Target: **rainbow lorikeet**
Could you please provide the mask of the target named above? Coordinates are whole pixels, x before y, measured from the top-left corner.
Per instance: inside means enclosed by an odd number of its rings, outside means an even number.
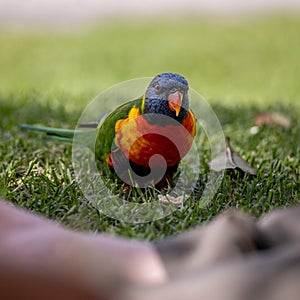
[[[169,72],[157,75],[149,84],[144,95],[137,99],[124,103],[103,117],[94,127],[98,131],[93,150],[98,164],[98,169],[111,177],[117,176],[123,182],[130,185],[133,179],[137,185],[144,187],[152,183],[157,189],[162,189],[173,183],[173,179],[181,160],[190,150],[196,131],[196,121],[192,112],[189,108],[188,83],[184,77],[178,74]],[[22,128],[43,131],[55,138],[71,142],[76,131],[61,129],[35,126],[23,124]],[[81,134],[81,128],[91,126],[91,124],[78,124],[76,134]],[[86,130],[82,130],[82,134],[87,134]]]

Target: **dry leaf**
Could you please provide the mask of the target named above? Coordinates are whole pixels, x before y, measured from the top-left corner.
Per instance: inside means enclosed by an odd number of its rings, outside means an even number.
[[[281,113],[273,112],[265,112],[258,114],[256,117],[255,123],[257,126],[268,125],[273,125],[281,127],[287,129],[291,127],[291,121],[289,117]]]
[[[225,140],[226,148],[225,152],[223,152],[219,154],[209,162],[209,165],[211,169],[217,172],[227,169],[239,169],[252,175],[256,175],[256,170],[249,166],[243,158],[231,148],[230,143],[230,138],[226,136]]]

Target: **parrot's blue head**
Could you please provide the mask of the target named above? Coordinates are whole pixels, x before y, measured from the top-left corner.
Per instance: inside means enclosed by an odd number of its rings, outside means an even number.
[[[187,80],[182,76],[178,74],[168,72],[157,75],[150,83],[147,89],[145,94],[144,113],[149,113],[162,114],[170,117],[176,120],[181,123],[186,117],[188,113],[189,106],[188,91],[189,88]]]

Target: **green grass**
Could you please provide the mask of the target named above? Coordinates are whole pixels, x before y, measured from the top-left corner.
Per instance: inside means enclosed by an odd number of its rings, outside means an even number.
[[[85,230],[100,231],[149,240],[163,237],[207,221],[225,209],[235,207],[248,211],[254,216],[259,216],[277,207],[288,206],[299,203],[300,111],[300,38],[300,20],[296,18],[277,18],[240,21],[181,21],[105,25],[75,33],[16,32],[0,30],[0,124],[1,128],[0,153],[0,196],[25,208],[36,211],[68,226]],[[82,111],[92,98],[111,85],[127,79],[152,75],[169,70],[181,73],[187,77],[191,86],[205,96],[221,121],[225,134],[230,135],[233,147],[257,170],[257,176],[253,177],[235,172],[226,173],[221,185],[211,204],[204,209],[200,207],[197,196],[189,200],[180,208],[166,218],[146,224],[132,225],[104,216],[88,204],[78,186],[72,170],[71,145],[51,140],[37,133],[25,132],[19,129],[19,123],[38,123],[50,126],[73,128]],[[288,129],[264,127],[257,135],[250,135],[249,128],[254,125],[255,114],[264,110],[283,111],[292,119],[292,127]]]

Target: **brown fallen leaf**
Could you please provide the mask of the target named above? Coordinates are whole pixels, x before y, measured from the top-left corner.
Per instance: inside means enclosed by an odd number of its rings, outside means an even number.
[[[281,113],[275,112],[263,112],[261,113],[260,113],[256,116],[255,123],[258,126],[268,125],[271,126],[273,125],[278,126],[287,129],[291,127],[291,120],[288,116]]]
[[[225,139],[225,143],[226,147],[225,152],[220,153],[208,163],[211,169],[217,172],[227,169],[239,169],[252,175],[256,175],[256,170],[248,165],[246,161],[237,153],[234,151],[230,145],[230,138],[226,136]]]

